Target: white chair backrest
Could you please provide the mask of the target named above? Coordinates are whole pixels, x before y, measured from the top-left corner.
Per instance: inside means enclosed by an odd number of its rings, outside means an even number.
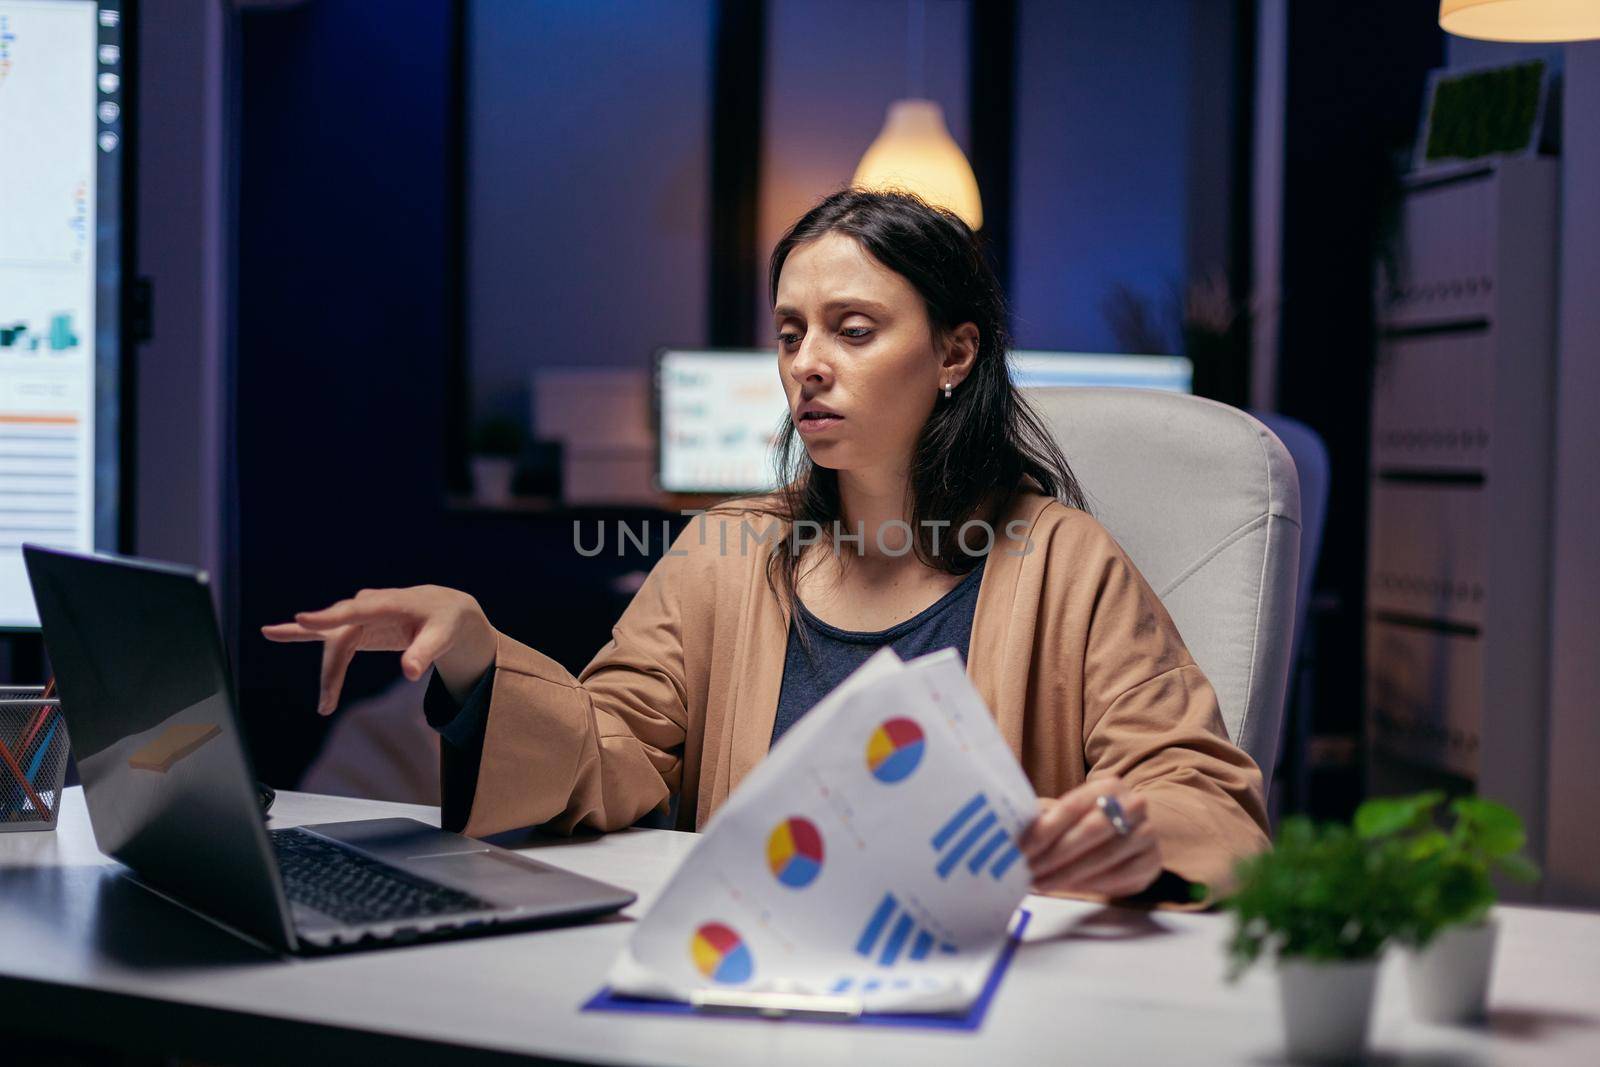
[[[1092,512],[1128,553],[1167,608],[1194,658],[1214,687],[1230,738],[1254,758],[1269,785],[1277,753],[1293,638],[1300,536],[1298,479],[1293,461],[1280,440],[1259,421],[1238,409],[1192,396],[1139,389],[1052,387],[1022,391],[1048,424],[1086,494]]]

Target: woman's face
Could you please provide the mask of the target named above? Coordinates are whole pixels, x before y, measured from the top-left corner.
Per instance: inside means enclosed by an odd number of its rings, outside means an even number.
[[[907,466],[916,441],[947,380],[956,387],[970,370],[977,346],[977,327],[965,323],[943,342],[936,341],[922,297],[905,278],[874,259],[852,236],[830,233],[792,249],[781,269],[774,312],[780,373],[793,420],[815,464],[841,471],[879,467],[898,470]]]

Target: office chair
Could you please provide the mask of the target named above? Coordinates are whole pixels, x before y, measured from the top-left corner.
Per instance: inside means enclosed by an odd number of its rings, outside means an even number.
[[[1048,424],[1084,490],[1092,512],[1124,548],[1162,600],[1194,658],[1214,687],[1229,737],[1256,760],[1269,787],[1276,762],[1294,634],[1300,543],[1300,493],[1295,463],[1279,439],[1259,421],[1239,409],[1193,396],[1139,389],[1052,387],[1022,390]]]
[[[1280,773],[1269,794],[1269,810],[1276,825],[1278,812],[1287,804],[1289,811],[1302,812],[1308,810],[1310,795],[1309,743],[1312,732],[1312,707],[1314,650],[1314,633],[1309,620],[1313,583],[1325,525],[1330,484],[1330,458],[1325,444],[1319,435],[1303,422],[1277,413],[1250,412],[1279,437],[1291,456],[1297,469],[1300,492],[1301,531],[1298,586],[1284,725],[1278,746]]]

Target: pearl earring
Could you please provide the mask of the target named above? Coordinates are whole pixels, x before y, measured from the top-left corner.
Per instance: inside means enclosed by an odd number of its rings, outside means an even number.
[[[952,385],[948,380],[943,387],[944,396],[947,399],[951,398],[952,394]]]

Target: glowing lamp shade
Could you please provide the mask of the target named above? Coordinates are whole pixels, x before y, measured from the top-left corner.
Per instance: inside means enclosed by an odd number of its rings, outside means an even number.
[[[1439,23],[1441,28],[1454,35],[1484,40],[1512,42],[1565,42],[1600,38],[1600,0],[1441,0]]]
[[[931,100],[908,99],[891,102],[883,129],[867,150],[857,168],[852,185],[876,191],[894,189],[916,193],[929,202],[952,211],[976,231],[982,225],[982,211],[977,183],[969,162],[948,131],[940,105]]]

